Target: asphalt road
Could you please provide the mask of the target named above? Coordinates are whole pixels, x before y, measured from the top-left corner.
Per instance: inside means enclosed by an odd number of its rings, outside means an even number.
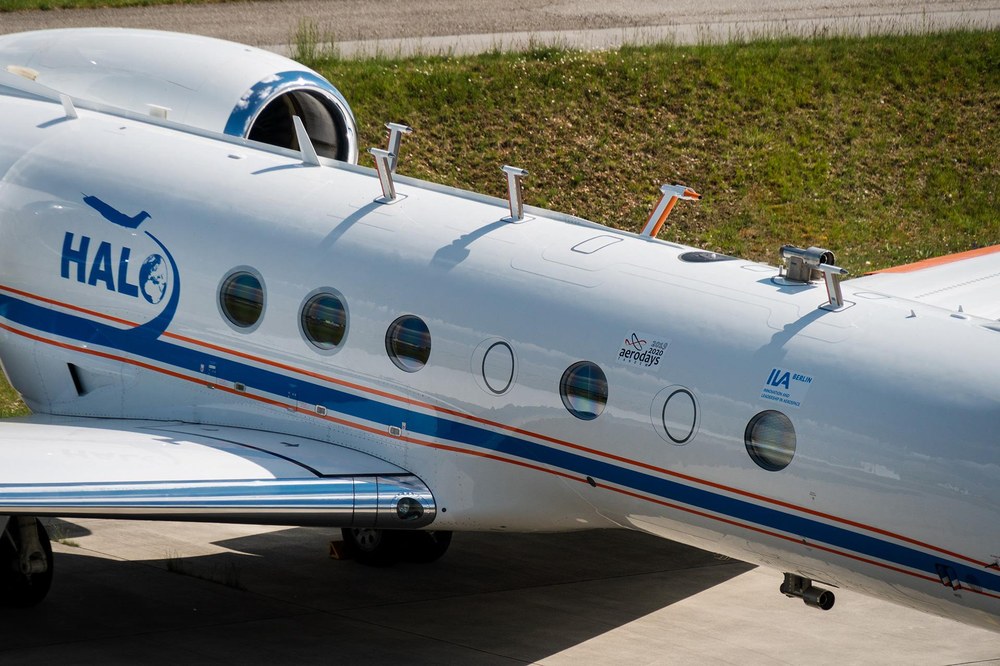
[[[719,0],[709,3],[699,0],[621,0],[615,4],[573,0],[484,2],[480,0],[262,0],[253,2],[86,10],[64,10],[0,14],[0,33],[62,27],[107,26],[162,29],[198,33],[285,52],[303,21],[317,29],[321,40],[336,42],[342,55],[381,53],[393,55],[418,51],[464,53],[499,47],[517,49],[532,43],[554,43],[585,48],[611,47],[624,42],[721,40],[762,34],[867,33],[877,31],[918,31],[959,25],[989,27],[1000,26],[1000,0]]]

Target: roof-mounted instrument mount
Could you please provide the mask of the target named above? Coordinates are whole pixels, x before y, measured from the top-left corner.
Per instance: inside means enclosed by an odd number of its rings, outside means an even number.
[[[508,186],[508,199],[510,212],[510,216],[502,219],[505,221],[515,223],[522,222],[526,219],[524,215],[523,206],[523,193],[522,178],[528,174],[527,170],[507,165],[500,167],[507,176]]]
[[[679,184],[665,184],[660,187],[661,197],[646,223],[640,235],[648,237],[655,238],[678,200],[700,200],[701,195],[686,186]]]
[[[389,166],[392,172],[395,173],[397,165],[402,135],[412,133],[413,129],[409,126],[397,123],[388,123],[384,126],[389,130],[388,151],[391,155]]]
[[[828,295],[828,302],[818,307],[833,311],[843,310],[852,304],[844,301],[840,283],[837,277],[848,274],[847,270],[834,265],[835,259],[834,253],[826,249],[815,247],[804,249],[790,245],[781,246],[780,254],[785,264],[779,268],[779,277],[791,282],[807,284],[820,279],[824,280]]]
[[[382,197],[375,199],[376,202],[388,205],[395,203],[405,197],[396,194],[393,178],[398,162],[398,155],[403,134],[409,134],[413,132],[412,128],[406,125],[395,123],[388,123],[384,126],[389,130],[388,149],[369,148],[369,152],[373,156],[382,191]]]

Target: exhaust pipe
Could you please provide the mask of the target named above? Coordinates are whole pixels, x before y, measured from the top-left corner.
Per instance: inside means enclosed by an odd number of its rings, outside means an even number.
[[[801,598],[807,606],[826,611],[831,609],[835,602],[835,596],[833,592],[825,589],[813,586],[811,580],[794,574],[784,573],[784,580],[779,589],[784,596]]]

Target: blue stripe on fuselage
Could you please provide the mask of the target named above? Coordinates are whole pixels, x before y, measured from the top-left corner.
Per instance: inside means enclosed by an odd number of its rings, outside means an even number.
[[[208,363],[215,364],[215,378],[237,382],[284,400],[293,391],[298,402],[320,405],[350,417],[388,425],[406,422],[407,432],[471,446],[557,468],[584,478],[588,476],[628,489],[800,537],[804,540],[824,544],[921,572],[936,578],[935,565],[945,563],[954,568],[960,580],[995,591],[1000,591],[1000,575],[958,561],[810,518],[687,485],[651,474],[437,415],[418,412],[302,379],[293,379],[280,373],[134,333],[135,329],[122,329],[72,314],[56,311],[0,292],[0,312],[10,321],[40,332],[100,345],[196,374]]]

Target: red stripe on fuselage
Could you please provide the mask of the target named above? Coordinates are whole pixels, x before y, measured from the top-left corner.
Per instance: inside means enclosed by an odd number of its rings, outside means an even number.
[[[80,347],[46,338],[0,323],[0,328],[35,341],[65,349],[125,363],[236,395],[281,408],[293,408],[296,412],[315,417],[373,434],[391,437],[384,430],[333,416],[323,415],[277,400],[236,390],[225,386],[206,383],[201,377],[193,377],[134,359],[92,349]],[[632,490],[594,481],[594,487],[603,489],[718,522],[783,540],[798,545],[819,550],[931,582],[941,582],[936,578],[814,542],[806,542],[802,538],[780,533],[758,526],[643,494]],[[474,456],[514,465],[590,485],[590,479],[573,474],[493,453],[410,437],[398,437],[397,439],[416,445],[467,455]],[[1000,595],[963,586],[962,589],[989,597],[1000,599]],[[949,551],[908,539],[903,539],[918,545],[923,545],[929,549],[944,553]],[[971,559],[958,555],[962,559]]]
[[[702,479],[654,465],[483,418],[451,409],[412,399],[308,370],[166,331],[164,337],[265,365],[404,404],[459,418],[588,454],[736,495],[884,536],[930,550],[986,568],[989,563],[880,528],[711,481]],[[264,403],[289,408],[289,404],[259,396],[245,393],[146,363],[53,341],[17,330],[0,324],[3,328],[38,341],[131,364],[237,395],[242,395]],[[1,285],[0,290],[117,323],[135,326],[140,324]],[[379,435],[389,436],[386,431],[344,421],[343,425],[357,428]],[[312,411],[294,407],[294,411],[339,423],[337,417],[321,416]]]

